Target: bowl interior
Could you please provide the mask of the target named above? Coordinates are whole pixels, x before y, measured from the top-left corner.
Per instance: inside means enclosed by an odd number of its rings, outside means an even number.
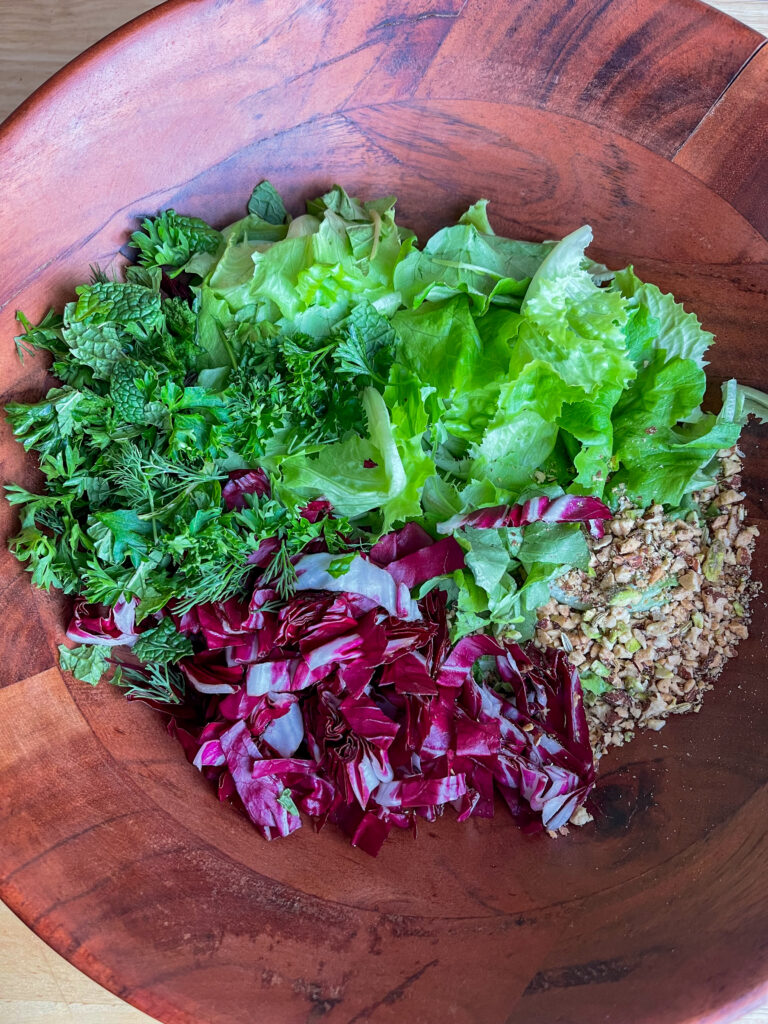
[[[26,576],[3,549],[0,816],[7,818],[0,862],[0,895],[48,941],[98,980],[165,1021],[243,1021],[258,1003],[265,1020],[536,1022],[677,1024],[732,1007],[763,981],[765,872],[757,853],[764,836],[765,611],[758,601],[751,637],[697,715],[674,721],[601,762],[600,815],[594,824],[559,841],[521,836],[500,807],[497,819],[459,826],[450,816],[420,829],[419,841],[394,835],[375,862],[330,830],[266,844],[209,790],[152,713],[112,692],[66,681],[53,665],[65,618],[62,601],[32,591]],[[302,199],[338,182],[354,194],[397,194],[400,220],[424,237],[484,195],[497,232],[521,238],[553,238],[589,222],[596,233],[592,255],[613,267],[627,264],[685,302],[718,337],[710,375],[765,386],[766,238],[730,194],[684,157],[687,142],[760,41],[755,34],[693,3],[611,3],[596,18],[592,3],[427,4],[259,4],[171,3],[84,57],[7,123],[0,137],[7,230],[0,239],[0,357],[4,400],[41,394],[46,378],[38,361],[17,362],[11,341],[17,307],[34,317],[65,298],[91,263],[116,263],[135,219],[167,206],[223,224],[238,215],[254,182],[269,177],[299,213]],[[745,481],[755,522],[761,523],[767,473],[761,428],[750,427]],[[3,479],[33,485],[37,474],[2,424]],[[8,507],[2,505],[2,535],[17,529]],[[732,140],[712,141],[714,162]],[[766,542],[761,541],[755,563],[766,564]],[[670,93],[687,81],[684,102]]]

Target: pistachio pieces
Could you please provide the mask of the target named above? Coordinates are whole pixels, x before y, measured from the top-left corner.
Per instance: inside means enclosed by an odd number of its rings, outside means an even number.
[[[738,642],[748,637],[749,603],[759,586],[749,579],[757,528],[746,524],[745,494],[740,490],[741,456],[736,448],[719,453],[721,473],[716,484],[694,496],[703,516],[693,510],[683,517],[667,515],[659,504],[642,511],[622,499],[615,519],[608,523],[604,538],[590,541],[590,571],[573,570],[557,581],[550,602],[540,610],[535,642],[541,646],[564,646],[582,678],[591,740],[597,758],[612,746],[624,746],[639,728],[662,729],[669,715],[699,710],[704,694],[737,651]]]

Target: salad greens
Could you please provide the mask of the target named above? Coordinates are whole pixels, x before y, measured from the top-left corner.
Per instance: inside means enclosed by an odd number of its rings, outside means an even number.
[[[21,529],[10,545],[40,588],[55,587],[89,602],[113,607],[128,600],[148,627],[134,649],[170,693],[163,667],[189,654],[189,642],[161,612],[179,613],[244,593],[256,566],[267,566],[267,583],[284,599],[294,591],[296,557],[309,546],[340,554],[368,547],[386,532],[416,519],[434,536],[438,524],[482,507],[516,504],[535,496],[588,495],[612,502],[624,491],[641,507],[657,501],[676,509],[714,478],[716,451],[735,444],[748,412],[765,408],[765,397],[728,381],[719,413],[703,413],[704,356],[714,337],[674,299],[636,277],[631,266],[613,275],[584,255],[593,235],[585,226],[558,242],[515,241],[494,234],[483,199],[419,248],[414,234],[396,223],[394,197],[361,202],[336,185],[293,220],[272,184],[256,186],[244,217],[220,231],[169,209],[146,221],[130,238],[138,257],[120,281],[97,271],[59,315],[51,310],[36,327],[19,313],[24,332],[17,341],[20,353],[50,352],[57,384],[37,403],[13,403],[5,410],[16,437],[38,457],[45,484],[40,495],[11,484],[6,496],[19,510]],[[587,545],[579,523],[544,523],[456,531],[464,565],[424,583],[416,597],[441,588],[453,602],[452,638],[482,629],[510,638],[530,636],[537,608],[548,599],[551,583],[572,566],[588,566]],[[94,683],[108,665],[101,647],[63,655],[63,664]],[[259,467],[266,483],[228,501],[225,491],[238,474]],[[334,515],[306,515],[306,507],[322,498]]]

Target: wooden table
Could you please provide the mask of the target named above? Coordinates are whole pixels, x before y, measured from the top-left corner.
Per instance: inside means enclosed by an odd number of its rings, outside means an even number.
[[[112,29],[156,5],[144,0],[7,0],[0,0],[0,120],[62,65]],[[58,956],[18,920],[4,904],[0,903],[0,1024],[138,1024],[152,1020],[102,988]],[[768,0],[711,0],[712,5],[747,23],[768,35]],[[748,1013],[738,1024],[768,1024],[768,1005]]]

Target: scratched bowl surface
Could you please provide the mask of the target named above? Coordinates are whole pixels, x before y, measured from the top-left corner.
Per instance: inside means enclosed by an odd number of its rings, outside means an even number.
[[[764,607],[759,603],[753,631],[700,714],[676,720],[603,761],[597,822],[559,841],[520,835],[507,814],[459,826],[451,816],[421,828],[418,842],[398,832],[374,861],[330,829],[267,844],[211,791],[149,709],[62,677],[54,663],[67,609],[58,599],[37,593],[4,548],[0,556],[0,896],[51,945],[104,985],[168,1024],[456,1022],[460,1024],[676,1024],[730,1020],[761,994],[767,974],[765,724],[768,719]],[[168,205],[222,224],[237,217],[253,183],[268,176],[299,211],[302,198],[338,182],[362,195],[397,193],[400,219],[424,237],[480,196],[488,196],[496,229],[509,236],[551,239],[589,221],[597,239],[593,255],[616,267],[627,264],[690,304],[719,338],[711,374],[766,387],[768,51],[756,33],[691,0],[196,0],[165,4],[88,52],[27,102],[0,131],[3,229],[0,233],[0,376],[3,400],[37,397],[46,385],[38,359],[19,364],[11,341],[17,307],[34,316],[65,299],[93,262],[108,266],[138,218]],[[762,526],[768,464],[758,428],[749,428],[746,482],[753,520]],[[2,478],[35,484],[38,477],[2,425]],[[18,526],[3,502],[0,531],[4,538]]]

